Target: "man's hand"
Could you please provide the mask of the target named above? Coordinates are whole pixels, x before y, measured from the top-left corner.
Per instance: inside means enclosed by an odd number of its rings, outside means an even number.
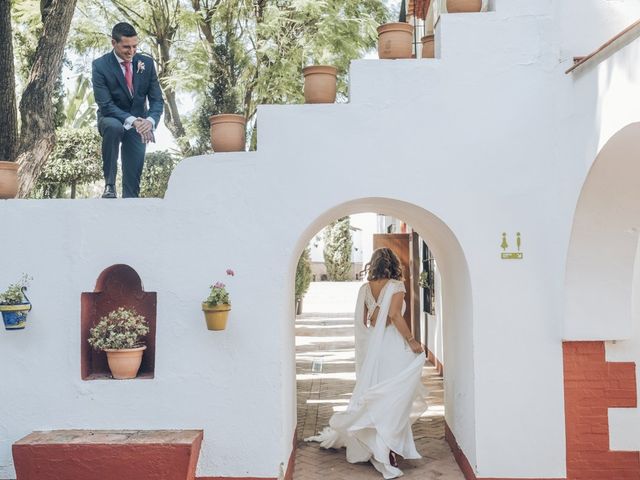
[[[142,118],[137,118],[132,124],[136,131],[140,134],[142,142],[146,144],[155,141],[153,131],[153,126],[152,122],[146,119]]]
[[[137,129],[136,130],[144,139],[144,134],[148,133],[153,131],[153,126],[152,122],[146,119],[141,118],[137,118],[133,123],[133,127]]]
[[[149,131],[145,133],[140,133],[141,139],[143,144],[151,143],[155,142],[153,131]]]

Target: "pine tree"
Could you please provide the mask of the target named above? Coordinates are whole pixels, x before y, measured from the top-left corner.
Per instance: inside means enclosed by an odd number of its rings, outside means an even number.
[[[350,219],[348,216],[339,219],[328,226],[325,230],[325,245],[323,253],[328,276],[330,281],[345,281],[350,279],[351,267],[351,254],[353,245],[350,228]]]

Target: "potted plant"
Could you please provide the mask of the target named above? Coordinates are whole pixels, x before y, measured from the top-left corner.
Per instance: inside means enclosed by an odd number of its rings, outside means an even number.
[[[246,140],[246,118],[242,115],[225,113],[223,114],[212,115],[209,119],[210,123],[210,130],[212,145],[214,152],[225,152],[244,151]]]
[[[483,4],[482,0],[447,0],[446,3],[447,13],[461,13],[480,12]]]
[[[303,68],[304,84],[304,93],[305,103],[313,104],[322,103],[334,103],[336,99],[337,85],[337,68],[329,65],[311,65]]]
[[[205,315],[206,324],[208,329],[214,331],[220,331],[226,328],[229,313],[231,309],[229,294],[224,283],[217,282],[210,286],[210,291],[209,295],[202,303],[202,309]],[[234,276],[235,272],[228,268],[225,273],[229,276]]]
[[[413,26],[407,23],[406,16],[405,0],[403,0],[400,9],[399,21],[382,25],[378,27],[378,54],[380,59],[391,59],[412,58]]]
[[[304,296],[308,290],[311,282],[312,274],[310,258],[310,250],[307,246],[304,250],[297,265],[295,281],[295,291],[296,313],[298,315],[302,313],[302,301]]]
[[[88,342],[94,349],[106,352],[108,364],[114,379],[131,379],[136,377],[141,364],[144,351],[147,347],[143,343],[143,339],[149,332],[149,327],[144,316],[137,313],[135,309],[121,307],[112,311],[105,316],[101,317],[99,321],[90,331]]]
[[[24,329],[26,325],[27,315],[32,306],[25,293],[31,278],[24,274],[19,281],[8,286],[6,290],[0,294],[0,310],[6,330],[15,330]]]
[[[18,168],[19,166],[17,162],[5,161],[0,161],[0,199],[8,199],[16,197],[18,190]]]

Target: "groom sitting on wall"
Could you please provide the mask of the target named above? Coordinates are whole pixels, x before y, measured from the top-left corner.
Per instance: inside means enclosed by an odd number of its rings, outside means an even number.
[[[112,51],[92,62],[92,80],[95,100],[98,106],[98,129],[102,139],[102,155],[105,184],[103,198],[117,198],[115,184],[116,180],[118,151],[120,149],[123,173],[122,190],[122,197],[139,197],[140,181],[145,156],[146,144],[154,141],[154,130],[158,123],[163,110],[163,100],[152,57],[136,54],[138,43],[137,33],[131,25],[123,22],[114,26],[112,32]]]

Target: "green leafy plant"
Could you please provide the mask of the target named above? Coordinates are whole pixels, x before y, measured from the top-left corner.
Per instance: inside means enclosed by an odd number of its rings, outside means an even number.
[[[332,281],[346,281],[350,279],[352,265],[351,260],[351,254],[353,246],[350,227],[350,218],[347,216],[341,218],[327,226],[324,231],[324,236],[325,242],[323,254],[328,277]]]
[[[310,254],[310,250],[308,247],[304,249],[297,265],[295,281],[295,296],[296,300],[302,299],[308,290],[311,282],[312,275]]]
[[[137,313],[136,309],[119,307],[118,309],[111,311],[108,315],[101,317],[100,321],[90,330],[90,335],[87,342],[96,350],[115,349],[123,349],[136,348],[142,346],[142,340],[149,332],[149,327],[145,317]]]
[[[28,301],[24,295],[23,289],[27,289],[29,282],[33,279],[24,273],[18,282],[9,285],[6,290],[2,293],[0,293],[0,304],[5,305],[16,305],[26,303],[28,303]]]
[[[203,302],[209,306],[224,305],[231,305],[230,301],[229,294],[224,283],[220,282],[216,282],[216,283],[210,286],[211,289],[208,297]],[[234,276],[235,272],[231,269],[227,269],[225,273],[229,276]]]
[[[421,272],[419,279],[419,286],[422,288],[430,288],[429,281],[429,275],[427,270]]]
[[[149,198],[163,198],[167,189],[170,176],[173,170],[180,160],[168,151],[158,151],[146,154],[141,178],[140,189],[140,197]]]

